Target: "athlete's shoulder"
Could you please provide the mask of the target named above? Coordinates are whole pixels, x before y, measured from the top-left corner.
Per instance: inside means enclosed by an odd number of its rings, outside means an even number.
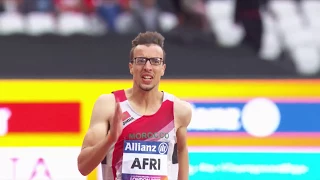
[[[115,109],[115,99],[112,94],[101,94],[96,100],[93,106],[90,123],[90,126],[92,126],[99,123],[104,123],[108,121],[114,115]]]
[[[174,102],[177,106],[178,111],[179,110],[190,111],[192,110],[191,105],[190,103],[184,100],[182,100],[179,98],[175,96],[174,97]]]
[[[181,125],[186,126],[188,126],[191,120],[192,114],[192,107],[190,103],[184,100],[182,100],[176,97],[174,97],[174,111],[175,117],[179,120]]]
[[[113,93],[108,93],[110,94],[102,94],[97,98],[97,102],[108,103],[116,102],[115,101],[115,97]]]
[[[178,111],[190,111],[191,114],[192,108],[192,107],[190,103],[184,100],[182,100],[173,94],[171,94],[167,92],[164,92],[171,98],[174,103],[174,107],[175,105],[174,109]]]
[[[125,92],[124,94],[124,89],[117,89],[119,90],[115,90],[109,93],[102,94],[98,97],[97,101],[110,102],[108,103],[112,102],[110,103],[114,102],[114,103],[116,102],[116,98],[118,98],[115,96],[121,96],[123,94],[124,96]]]
[[[116,102],[115,97],[112,93],[108,94],[102,94],[97,98],[94,106],[96,107],[94,108],[97,108],[102,111],[106,111],[108,110],[112,111],[115,107]]]

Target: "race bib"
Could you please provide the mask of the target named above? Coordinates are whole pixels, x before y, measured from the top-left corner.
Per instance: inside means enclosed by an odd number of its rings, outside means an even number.
[[[124,143],[123,159],[122,170],[122,179],[125,180],[167,180],[168,176],[167,153],[168,153],[169,145],[167,142],[145,141],[141,141],[125,140]]]

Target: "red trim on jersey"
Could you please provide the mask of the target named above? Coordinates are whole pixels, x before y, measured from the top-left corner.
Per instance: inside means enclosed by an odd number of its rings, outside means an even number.
[[[122,89],[123,90],[118,90],[113,92],[113,93],[115,97],[116,101],[122,102],[126,100],[127,100],[125,93],[126,92]],[[114,179],[116,179],[116,170],[115,165],[112,165],[112,170]],[[129,114],[128,111],[127,113]]]
[[[133,133],[152,132],[158,132],[168,125],[168,124],[173,123],[174,117],[173,106],[173,102],[168,100],[167,100],[162,103],[162,104],[160,108],[154,115],[148,116],[143,116],[137,119],[133,122],[124,128],[122,133],[115,145],[113,150],[112,167],[114,177],[116,177],[116,168],[117,164],[121,159],[123,155],[123,153],[124,139],[128,139],[129,134]],[[149,138],[147,137],[145,138],[138,139],[141,140],[145,140]]]
[[[116,100],[120,101],[118,102],[122,102],[126,100],[127,100],[125,93],[125,91],[123,90],[116,90],[118,91],[114,91],[113,93],[116,98]]]

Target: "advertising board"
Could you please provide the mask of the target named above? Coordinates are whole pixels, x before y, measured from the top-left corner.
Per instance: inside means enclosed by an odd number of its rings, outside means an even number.
[[[182,99],[189,101],[193,107],[193,118],[188,131],[188,146],[280,146],[310,147],[320,146],[319,132],[317,119],[320,105],[320,80],[162,80],[160,89],[173,94]],[[0,80],[0,149],[8,147],[79,147],[87,130],[94,102],[101,94],[108,93],[118,89],[131,88],[131,80]],[[89,178],[96,178],[95,172]],[[266,157],[273,158],[267,154]]]
[[[205,180],[218,179],[229,180],[240,179],[251,180],[271,180],[269,179],[278,180],[286,179],[295,180],[316,180],[320,179],[319,167],[318,163],[320,159],[320,149],[308,148],[303,149],[299,148],[294,149],[290,148],[258,148],[260,147],[252,148],[242,148],[228,147],[221,148],[207,148],[206,150],[197,148],[194,150],[190,149],[190,163],[189,180],[196,180],[200,179]]]
[[[320,148],[291,148],[267,147],[269,148],[261,147],[189,147],[189,180],[210,180],[215,179],[232,180],[236,179],[255,180],[281,180],[285,179],[292,180],[316,180],[320,179],[320,175],[318,163],[320,160]],[[102,174],[100,166],[97,171],[98,175],[97,179],[102,180]]]
[[[312,146],[319,146],[319,128],[317,120],[320,104],[320,80],[200,80],[163,80],[159,88],[173,94],[182,99],[189,101],[193,106],[193,117],[189,129],[188,145],[193,146],[208,146],[212,145],[231,146]],[[2,133],[5,138],[0,138],[0,146],[79,146],[88,127],[94,101],[102,94],[111,92],[118,89],[131,87],[131,81],[127,80],[0,80],[0,121],[8,128],[7,133]],[[25,113],[23,119],[19,114]],[[53,141],[46,141],[49,137]],[[56,127],[60,127],[62,133]],[[24,138],[20,139],[22,134]]]
[[[306,180],[318,180],[320,176],[318,169],[318,163],[320,159],[320,148],[286,148],[272,147],[268,148],[254,147],[241,148],[237,147],[208,147],[204,148],[194,147],[189,147],[190,169],[189,174],[190,180],[205,179],[224,179],[228,180],[235,179],[262,180],[273,179],[277,180],[283,179]],[[56,180],[71,179],[84,180],[87,178],[80,175],[77,169],[76,159],[80,148],[76,147],[28,147],[23,148],[19,147],[4,147],[0,149],[0,180],[15,180],[26,179],[35,180],[39,179],[44,180]],[[90,180],[101,179],[101,170],[98,169],[98,176],[91,176]]]
[[[193,103],[194,107],[193,119],[195,119],[189,127],[189,132],[216,132],[235,133],[235,135],[245,135],[245,133],[252,136],[261,137],[276,135],[280,133],[295,135],[296,134],[309,134],[311,135],[320,133],[320,126],[311,126],[318,123],[318,119],[320,110],[320,101],[312,100],[301,100],[293,102],[285,102],[275,99],[259,98],[255,98],[245,102],[205,102],[199,103],[197,102]]]
[[[77,156],[81,148],[75,147],[20,147],[4,147],[0,149],[0,180],[64,180],[68,179],[81,180],[86,180],[87,178],[82,176],[78,171],[77,166]]]

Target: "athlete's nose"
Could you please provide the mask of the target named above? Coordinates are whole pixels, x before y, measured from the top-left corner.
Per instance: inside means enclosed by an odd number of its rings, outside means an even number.
[[[151,61],[147,61],[145,65],[144,66],[144,70],[149,72],[150,71],[152,70],[152,66],[150,62]]]

